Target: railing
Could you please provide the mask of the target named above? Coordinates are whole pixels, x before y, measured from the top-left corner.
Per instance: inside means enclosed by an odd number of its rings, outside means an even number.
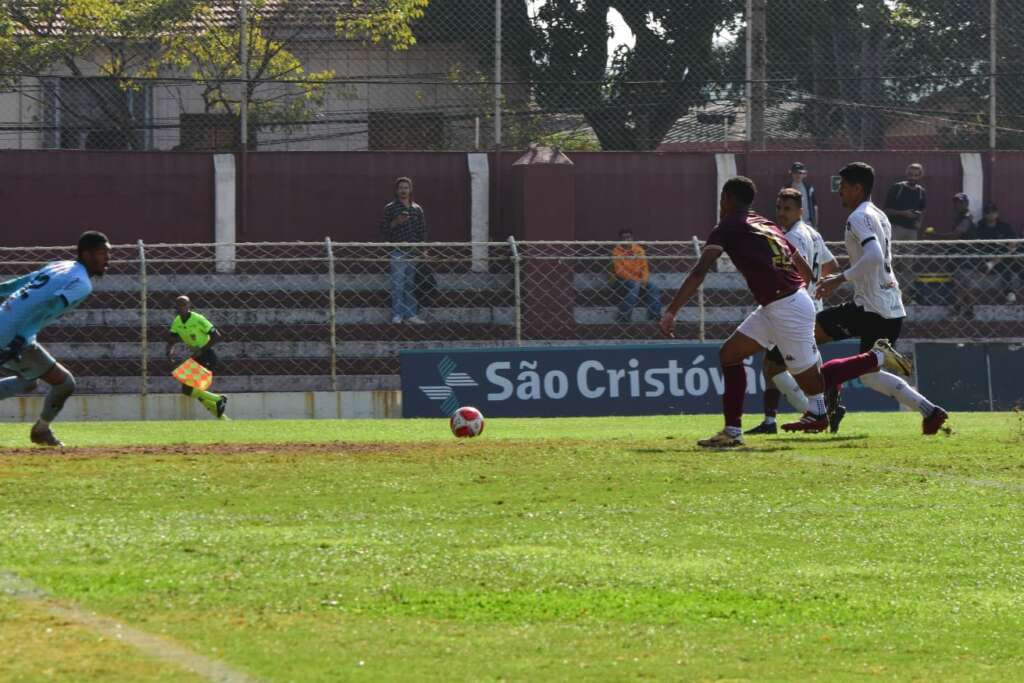
[[[224,335],[216,344],[223,367],[216,386],[225,391],[272,391],[396,387],[400,349],[659,341],[656,318],[694,263],[702,245],[697,241],[644,243],[650,287],[631,286],[613,277],[613,243],[569,242],[438,243],[417,245],[334,243],[329,241],[308,243],[166,244],[116,245],[107,275],[97,280],[94,295],[43,331],[38,339],[78,377],[81,390],[88,393],[164,393],[178,390],[169,372],[185,351],[178,343],[170,360],[166,352],[176,295],[187,294]],[[1024,244],[1023,240],[910,242],[893,244],[895,270],[909,311],[902,339],[965,341],[1024,341]],[[740,275],[723,264],[679,315],[678,337],[695,340],[723,340],[756,305]],[[0,280],[24,274],[51,260],[74,257],[72,248],[0,248]],[[401,287],[416,310],[395,310],[393,293]],[[847,285],[828,303],[837,303],[853,295]],[[831,248],[845,266],[844,245],[832,244]],[[638,257],[623,257],[618,263],[638,267]]]

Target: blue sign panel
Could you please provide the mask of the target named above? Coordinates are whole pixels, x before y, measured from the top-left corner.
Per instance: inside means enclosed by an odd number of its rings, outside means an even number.
[[[473,405],[490,417],[594,416],[720,413],[724,381],[718,362],[719,345],[695,343],[547,348],[513,348],[425,351],[404,351],[400,354],[404,417],[433,417],[451,414],[458,406]],[[843,403],[853,411],[896,410],[896,402],[854,382],[843,391]],[[748,360],[746,413],[761,415],[764,385],[760,357]],[[821,347],[826,360],[858,353],[856,343],[837,343]],[[791,411],[783,398],[781,411]]]

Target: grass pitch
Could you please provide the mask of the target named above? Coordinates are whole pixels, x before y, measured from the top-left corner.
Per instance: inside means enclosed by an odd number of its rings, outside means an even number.
[[[918,417],[891,415],[850,415],[840,436],[750,437],[747,448],[730,452],[701,452],[693,442],[720,428],[719,417],[491,420],[482,438],[456,442],[443,421],[60,424],[57,433],[75,447],[62,454],[25,449],[28,426],[0,425],[0,569],[32,582],[55,600],[101,613],[267,681],[748,679],[755,680],[1024,680],[1024,423],[1012,414],[955,415],[953,436],[921,437]],[[0,680],[194,681],[200,678],[48,614],[37,603],[0,594]]]

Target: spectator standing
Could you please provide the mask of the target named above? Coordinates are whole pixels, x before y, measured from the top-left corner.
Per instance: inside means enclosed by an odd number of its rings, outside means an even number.
[[[923,166],[919,163],[911,163],[906,170],[906,180],[895,182],[888,190],[883,208],[892,225],[893,241],[908,241],[918,239],[922,216],[926,207],[926,192],[924,186],[920,184],[924,173]]]
[[[796,162],[791,165],[790,174],[791,180],[789,187],[800,192],[802,197],[802,211],[801,220],[809,226],[817,226],[817,211],[818,209],[815,190],[814,186],[807,181],[808,172],[804,164],[800,162]]]
[[[635,243],[631,230],[624,229],[619,232],[620,243],[612,250],[613,277],[622,300],[618,307],[617,322],[630,322],[631,314],[638,301],[642,299],[646,308],[649,320],[660,320],[662,312],[659,289],[650,280],[649,265],[644,248]]]
[[[418,315],[418,303],[415,295],[417,270],[416,248],[408,245],[425,242],[427,227],[423,208],[413,200],[413,181],[407,177],[400,177],[395,182],[395,199],[386,206],[380,228],[385,242],[402,244],[393,248],[390,253],[390,281],[392,305],[392,323],[398,324],[407,321],[414,324],[425,324],[424,320]]]
[[[1003,288],[1005,301],[1010,304],[1016,303],[1017,297],[1013,288],[1015,276],[1024,276],[1024,257],[1015,255],[1017,248],[1015,242],[1007,245],[1007,257],[995,257],[985,262],[982,267],[983,272],[997,276]],[[999,210],[996,204],[991,201],[984,205],[982,218],[967,235],[967,239],[986,240],[1017,240],[1021,238],[1009,224],[1000,220]]]

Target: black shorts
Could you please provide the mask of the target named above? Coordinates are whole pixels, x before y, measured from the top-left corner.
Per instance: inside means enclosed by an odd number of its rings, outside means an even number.
[[[218,372],[219,366],[219,360],[213,348],[209,346],[207,346],[198,353],[191,354],[191,358],[207,369],[214,373]]]
[[[852,338],[860,338],[860,353],[868,352],[878,339],[886,339],[895,344],[900,335],[903,318],[886,318],[876,313],[865,310],[860,306],[852,302],[848,302],[839,306],[826,309],[818,313],[816,317],[817,323],[830,338],[835,341]]]
[[[816,322],[833,341],[837,341],[853,338],[860,338],[860,353],[869,352],[878,339],[887,339],[894,345],[900,335],[903,318],[885,318],[876,313],[867,311],[853,302],[848,302],[841,305],[825,309],[817,314]],[[782,356],[776,347],[767,352],[766,359],[781,365],[785,364]]]

